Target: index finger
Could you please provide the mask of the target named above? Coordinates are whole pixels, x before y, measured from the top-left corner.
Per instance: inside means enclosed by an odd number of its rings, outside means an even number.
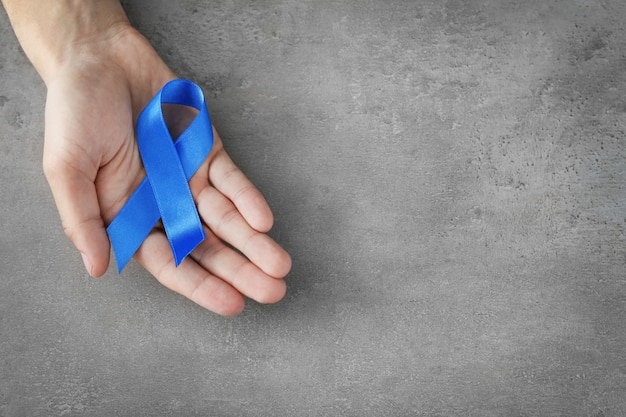
[[[215,154],[210,164],[208,174],[208,179],[210,183],[233,203],[251,227],[260,232],[266,232],[270,230],[273,224],[273,215],[270,208],[262,194],[238,167],[234,163],[224,149],[221,141],[217,133],[214,128],[215,144]]]

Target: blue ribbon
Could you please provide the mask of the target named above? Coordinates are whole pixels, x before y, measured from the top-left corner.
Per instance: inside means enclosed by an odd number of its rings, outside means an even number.
[[[188,80],[178,79],[169,82],[162,88],[144,109],[138,118],[136,130],[137,143],[146,172],[146,177],[141,183],[108,227],[107,231],[113,248],[118,268],[118,274],[122,271],[159,220],[161,219],[173,253],[176,266],[205,238],[204,230],[197,211],[189,186],[188,181],[208,156],[213,144],[213,135],[212,126],[202,90],[195,84]],[[192,107],[199,111],[195,118],[174,143],[165,122],[162,111],[162,104],[174,104]]]

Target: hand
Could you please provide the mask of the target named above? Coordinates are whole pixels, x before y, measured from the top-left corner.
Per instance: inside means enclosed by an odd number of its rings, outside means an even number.
[[[54,196],[65,232],[82,255],[87,271],[93,276],[103,275],[109,263],[110,246],[105,227],[115,216],[145,175],[134,136],[134,125],[140,111],[164,84],[175,77],[144,38],[126,23],[109,30],[106,36],[95,36],[85,41],[70,59],[66,59],[46,81],[48,88],[45,121],[44,170]],[[286,288],[283,279],[292,264],[287,253],[266,234],[273,224],[272,214],[262,195],[229,158],[218,135],[215,131],[214,145],[210,155],[190,181],[190,186],[208,237],[179,267],[175,267],[168,241],[162,230],[155,229],[145,241],[135,256],[136,260],[166,286],[208,309],[223,315],[234,315],[243,311],[244,295],[262,303],[278,302],[284,295]],[[171,114],[183,115],[180,109],[168,109]],[[179,118],[177,128],[183,128],[184,117]],[[232,249],[229,245],[239,250],[244,256]]]

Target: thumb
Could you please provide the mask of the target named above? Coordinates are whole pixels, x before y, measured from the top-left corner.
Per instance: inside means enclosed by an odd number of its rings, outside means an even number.
[[[67,162],[57,158],[44,157],[44,171],[54,197],[61,219],[64,230],[66,234],[81,254],[88,273],[95,278],[104,274],[108,268],[110,253],[110,245],[100,210],[95,185],[89,176],[77,169]]]

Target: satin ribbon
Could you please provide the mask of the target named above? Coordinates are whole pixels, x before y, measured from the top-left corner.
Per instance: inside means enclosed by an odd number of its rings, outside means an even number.
[[[213,131],[204,96],[200,87],[188,80],[178,79],[169,82],[163,87],[143,110],[138,119],[136,130],[137,143],[146,172],[146,176],[111,223],[107,229],[120,273],[136,252],[156,224],[161,219],[173,253],[176,266],[205,238],[204,230],[197,211],[189,186],[188,181],[208,156],[213,144]],[[174,142],[165,123],[162,111],[162,104],[174,104],[192,107],[200,111],[183,133]]]

